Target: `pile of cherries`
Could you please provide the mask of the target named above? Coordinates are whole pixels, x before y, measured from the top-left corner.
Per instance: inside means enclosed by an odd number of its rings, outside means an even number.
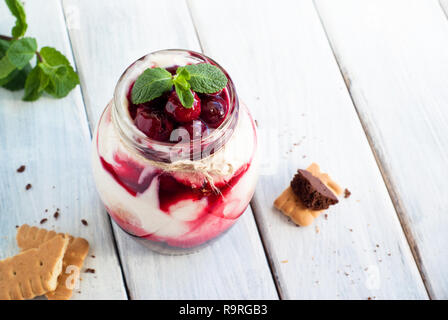
[[[129,105],[129,112],[134,122],[138,129],[151,139],[163,142],[179,142],[179,138],[171,137],[173,130],[183,128],[188,132],[190,140],[194,140],[199,138],[203,138],[209,134],[211,130],[219,127],[226,117],[229,111],[227,95],[225,89],[213,94],[198,94],[194,92],[194,102],[192,108],[185,108],[181,103],[174,88],[160,97],[142,104],[132,104],[131,98],[132,84],[128,95]],[[177,67],[167,68],[174,75]]]

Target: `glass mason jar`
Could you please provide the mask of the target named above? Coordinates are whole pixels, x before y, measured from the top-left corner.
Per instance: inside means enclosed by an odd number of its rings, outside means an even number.
[[[155,251],[168,254],[181,254],[196,250],[231,227],[247,207],[253,195],[258,175],[256,126],[246,106],[239,102],[233,82],[223,68],[209,58],[199,53],[183,50],[163,50],[148,54],[131,64],[122,75],[117,83],[112,101],[106,107],[94,132],[92,159],[94,179],[100,196],[110,216],[123,230]],[[211,63],[220,68],[228,78],[227,86],[223,90],[229,107],[225,118],[218,128],[211,130],[208,135],[192,139],[176,138],[183,135],[176,130],[171,133],[177,142],[162,142],[151,139],[138,129],[132,119],[129,109],[129,92],[138,76],[146,69],[156,67],[167,68],[199,63]]]

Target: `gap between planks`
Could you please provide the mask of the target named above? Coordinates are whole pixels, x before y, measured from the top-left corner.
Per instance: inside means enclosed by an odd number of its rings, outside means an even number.
[[[130,295],[124,271],[120,253],[117,243],[116,237],[114,229],[113,224],[109,215],[107,214],[112,236],[114,250],[117,256],[118,262],[119,264],[127,299],[129,300]],[[72,41],[69,30],[68,31],[67,19],[64,6],[63,4],[63,0],[59,1],[60,8],[64,21],[66,34],[69,41],[70,49],[74,64],[75,69],[78,73],[77,61],[73,49]],[[87,114],[87,110],[84,95],[84,91],[80,80],[80,89],[83,107],[85,121],[87,122],[89,133],[91,139],[93,138],[93,134],[94,124],[92,124]]]
[[[330,47],[335,60],[345,84],[348,93],[359,120],[369,144],[370,148],[372,152],[392,202],[396,213],[410,249],[429,298],[432,300],[434,295],[430,284],[426,278],[426,270],[413,234],[409,226],[409,222],[404,213],[405,211],[402,205],[402,201],[396,190],[396,187],[390,178],[389,169],[386,164],[382,161],[376,146],[369,131],[368,126],[359,112],[351,90],[351,81],[348,74],[341,65],[338,57],[335,51],[333,44],[330,39],[316,4],[315,0],[313,0],[313,5]],[[439,0],[439,3],[443,12],[442,5]]]

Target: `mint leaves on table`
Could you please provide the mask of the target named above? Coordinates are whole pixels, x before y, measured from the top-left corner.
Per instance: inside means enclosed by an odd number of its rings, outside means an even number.
[[[16,19],[16,22],[14,27],[13,27],[11,32],[13,37],[17,39],[18,38],[22,37],[25,33],[27,29],[26,16],[23,6],[19,1],[15,0],[5,0],[6,3],[9,9],[13,15]]]
[[[74,88],[79,84],[79,79],[77,74],[66,57],[56,49],[49,47],[44,47],[39,50],[36,39],[29,37],[24,37],[27,27],[25,12],[23,6],[19,0],[4,0],[12,14],[16,19],[15,25],[11,31],[12,37],[0,35],[0,86],[11,91],[25,89],[23,100],[28,101],[32,101],[36,100],[45,92],[56,98],[60,98],[64,97]],[[36,62],[34,67],[31,66],[30,61],[36,56]]]
[[[133,104],[138,104],[150,101],[162,95],[166,92],[171,90],[173,85],[181,103],[186,108],[192,108],[194,101],[194,96],[192,91],[202,93],[215,93],[223,89],[227,84],[227,77],[217,66],[205,63],[196,64],[178,67],[176,71],[176,75],[171,75],[171,73],[165,69],[161,68],[148,68],[138,77],[132,89],[131,96]]]

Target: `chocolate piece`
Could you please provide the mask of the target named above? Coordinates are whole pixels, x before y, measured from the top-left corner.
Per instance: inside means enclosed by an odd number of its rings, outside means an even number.
[[[88,226],[88,222],[84,219],[81,220],[81,221],[84,226]]]
[[[291,182],[291,187],[294,192],[300,199],[307,208],[314,210],[320,210],[327,209],[331,205],[338,203],[338,199],[333,193],[321,180],[314,176],[309,172],[305,170],[299,169],[297,173]]]
[[[31,184],[27,184],[25,187],[26,190],[28,190],[32,188],[32,185]]]
[[[25,171],[26,167],[25,165],[21,165],[16,171],[19,173],[21,173]]]

